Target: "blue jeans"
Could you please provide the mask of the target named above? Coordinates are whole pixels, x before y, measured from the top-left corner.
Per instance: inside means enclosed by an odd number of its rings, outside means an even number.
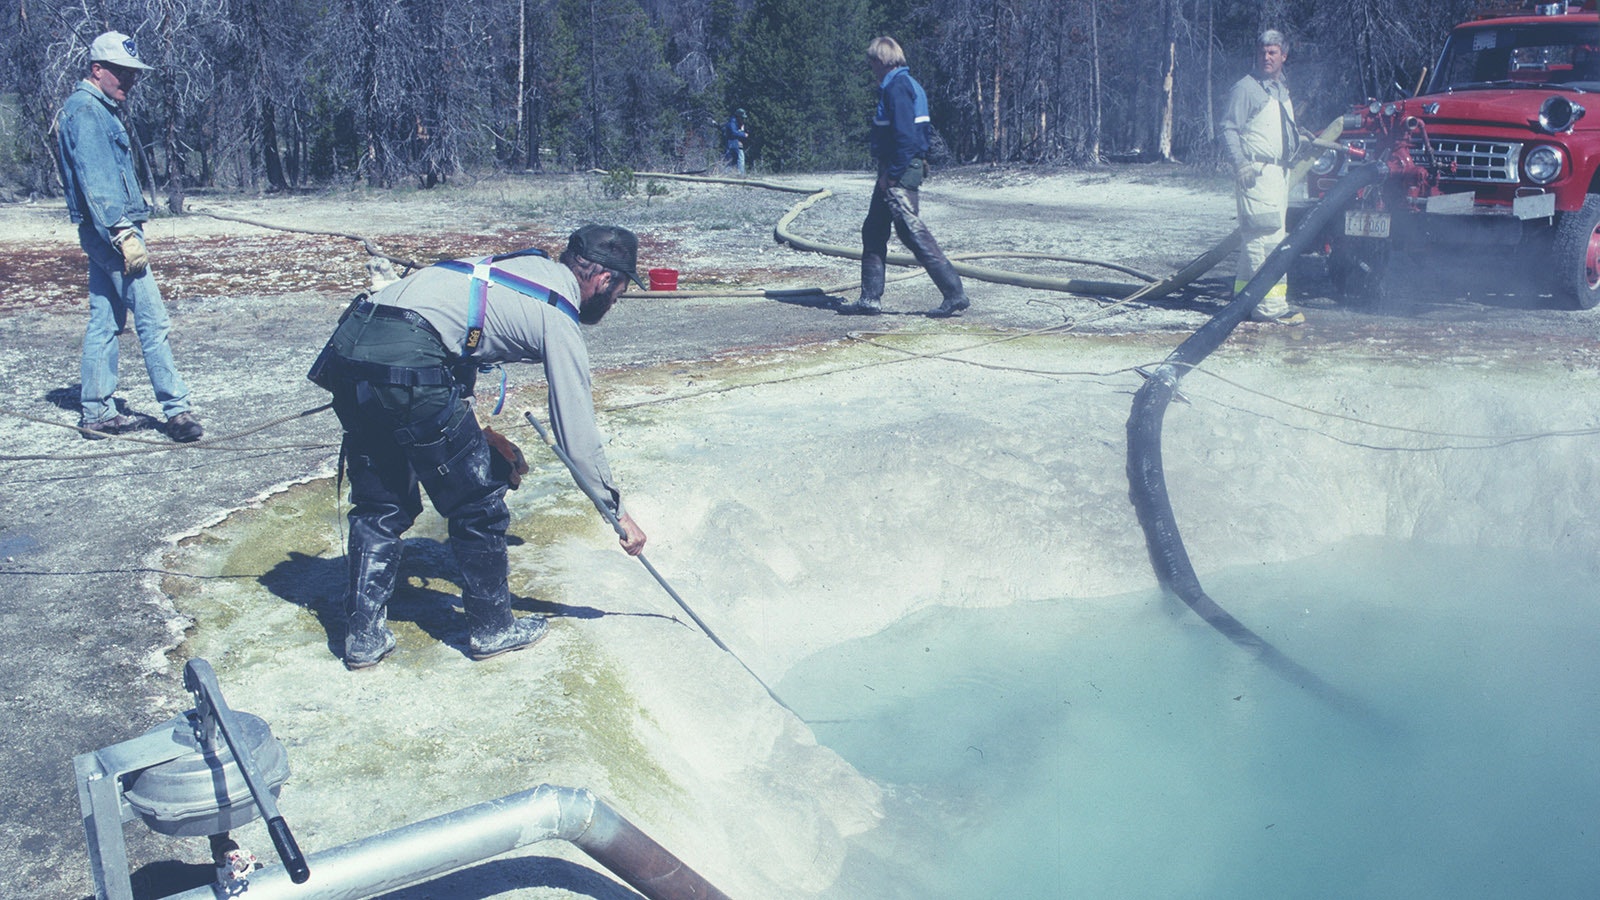
[[[190,410],[188,387],[177,372],[168,339],[170,321],[154,276],[149,270],[137,277],[124,276],[121,252],[98,234],[92,223],[85,221],[79,227],[80,244],[89,258],[89,320],[83,343],[81,367],[81,404],[84,423],[101,422],[118,414],[113,399],[118,384],[118,336],[125,328],[130,310],[152,387],[167,419]]]

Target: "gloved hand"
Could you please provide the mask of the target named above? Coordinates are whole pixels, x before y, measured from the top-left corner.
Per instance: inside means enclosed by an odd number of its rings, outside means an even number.
[[[518,446],[509,439],[489,426],[485,426],[482,430],[486,440],[495,454],[491,459],[491,473],[505,481],[511,490],[519,489],[522,476],[529,471],[524,455]]]
[[[149,258],[147,247],[137,228],[129,227],[113,235],[113,242],[124,258],[124,274],[135,278],[147,270]]]
[[[1254,164],[1250,162],[1239,163],[1236,169],[1236,182],[1239,188],[1247,190],[1255,186],[1258,175]]]

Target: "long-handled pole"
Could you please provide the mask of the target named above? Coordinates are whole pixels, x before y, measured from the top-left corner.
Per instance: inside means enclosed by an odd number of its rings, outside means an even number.
[[[619,537],[625,540],[629,536],[617,517],[598,492],[578,470],[569,455],[554,441],[531,411],[524,411],[525,418],[538,434],[542,442],[549,447],[566,467],[577,485],[594,504]],[[759,683],[772,699],[789,712],[799,715],[779,698],[772,689],[726,644],[709,627],[688,605],[641,552],[636,557],[656,581],[712,642],[736,661]]]
[[[274,798],[258,769],[248,746],[243,743],[239,728],[216,680],[214,671],[205,659],[196,657],[185,665],[185,686],[195,697],[202,722],[209,724],[202,729],[201,740],[208,755],[220,756],[210,725],[215,727],[231,752],[267,827],[269,835],[293,883],[300,884],[309,880],[310,873],[306,859],[277,808]]]

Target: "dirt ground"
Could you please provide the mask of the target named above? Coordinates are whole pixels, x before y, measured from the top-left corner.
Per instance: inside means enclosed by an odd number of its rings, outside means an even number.
[[[308,850],[461,806],[462,791],[411,788],[399,765],[487,790],[520,774],[600,791],[735,896],[888,896],[850,844],[884,815],[874,787],[808,739],[808,730],[688,628],[659,628],[671,612],[548,468],[518,496],[517,537],[536,559],[522,575],[520,610],[561,616],[547,647],[485,676],[461,659],[446,611],[455,586],[436,583],[441,526],[418,525],[413,577],[402,597],[405,661],[379,667],[391,679],[350,682],[333,653],[341,567],[331,482],[338,428],[303,374],[347,300],[370,282],[366,237],[392,258],[428,261],[537,245],[559,250],[560,236],[588,220],[626,224],[642,236],[641,266],[679,269],[677,297],[630,296],[589,336],[601,415],[623,483],[640,485],[639,514],[654,544],[700,597],[773,592],[808,570],[806,554],[748,543],[783,522],[737,527],[742,507],[697,488],[691,457],[789,505],[789,539],[807,547],[831,528],[795,473],[813,465],[887,475],[977,450],[920,433],[784,421],[782,409],[893,409],[884,395],[924,398],[991,430],[1037,413],[1067,449],[1105,455],[1110,477],[1073,511],[1125,559],[1140,553],[1115,473],[1133,366],[1156,361],[1224,305],[1232,259],[1178,295],[1142,304],[969,281],[974,307],[958,320],[926,319],[939,296],[924,277],[891,282],[880,319],[839,315],[850,291],[766,298],[723,293],[850,284],[858,264],[778,245],[772,225],[807,195],[742,185],[665,180],[665,195],[608,200],[592,176],[500,178],[428,191],[271,197],[191,196],[190,214],[152,222],[148,239],[174,322],[173,343],[209,441],[180,449],[161,437],[135,342],[124,341],[121,398],[148,426],[125,440],[87,443],[73,433],[84,312],[82,258],[60,202],[0,206],[0,413],[0,630],[9,645],[1,660],[0,896],[84,896],[92,890],[71,775],[72,756],[127,739],[188,707],[180,666],[191,655],[212,659],[235,706],[268,716],[313,785],[289,820],[306,822]],[[1309,393],[1324,362],[1354,381],[1370,368],[1389,415],[1430,407],[1396,372],[1449,365],[1467,383],[1505,394],[1481,427],[1579,425],[1594,411],[1578,397],[1600,369],[1599,312],[1552,311],[1513,278],[1468,276],[1454,264],[1404,278],[1378,306],[1339,307],[1311,259],[1296,269],[1293,290],[1312,321],[1300,329],[1241,326],[1228,350],[1263,376],[1289,360]],[[1123,167],[1071,172],[964,170],[941,173],[925,188],[924,216],[950,253],[1029,251],[1115,263],[1160,277],[1177,269],[1232,230],[1232,200],[1224,183],[1180,167]],[[1043,399],[1008,408],[975,379],[821,373],[972,342],[1032,334],[1041,341],[985,364],[1074,371],[1099,386],[1095,398],[1043,415]],[[633,894],[576,851],[540,846],[537,853],[395,896],[502,896],[619,898]],[[837,635],[813,635],[792,615],[753,620],[719,606],[770,685],[805,651],[884,625],[908,607],[888,603],[862,612],[839,606]],[[824,243],[856,245],[870,177],[846,174],[778,180],[833,192],[796,217],[791,230]],[[126,828],[141,896],[162,896],[201,877],[203,854],[132,827]],[[1106,558],[1055,588],[1095,593],[1138,587],[1151,576]],[[488,727],[456,713],[506,703],[499,676],[516,686],[518,712],[498,716],[510,732],[461,752],[461,730]],[[719,558],[741,554],[789,559],[760,585],[717,585]],[[982,264],[1061,277],[1133,282],[1130,276],[1083,263],[1005,259]],[[866,539],[886,560],[874,584],[916,584],[922,576],[895,543]],[[916,485],[931,514],[964,481],[947,472]],[[511,409],[543,407],[533,369],[515,372]],[[718,398],[745,385],[794,385],[744,404]],[[852,497],[871,508],[888,488],[864,483]],[[1576,531],[1545,530],[1552,540],[1589,541],[1593,522]],[[757,809],[741,832],[715,814]],[[520,743],[523,717],[544,729],[537,742]],[[1017,455],[1044,453],[1040,439],[1018,437]],[[673,676],[653,675],[640,659],[668,660]],[[1322,398],[1359,408],[1362,389]],[[692,803],[679,795],[685,784],[708,785]],[[1054,499],[1023,517],[1060,514]],[[1349,528],[1383,513],[1350,513]]]

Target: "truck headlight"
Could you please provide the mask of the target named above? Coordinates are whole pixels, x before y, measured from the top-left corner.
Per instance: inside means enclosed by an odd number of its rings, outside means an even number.
[[[1545,185],[1555,180],[1562,174],[1563,162],[1561,152],[1555,147],[1548,145],[1540,145],[1528,152],[1523,161],[1523,169],[1527,178],[1535,184]]]
[[[1338,168],[1340,160],[1340,154],[1336,151],[1328,149],[1320,153],[1311,165],[1311,171],[1315,174],[1321,176],[1330,174]]]

